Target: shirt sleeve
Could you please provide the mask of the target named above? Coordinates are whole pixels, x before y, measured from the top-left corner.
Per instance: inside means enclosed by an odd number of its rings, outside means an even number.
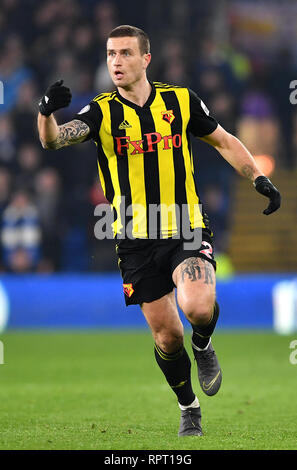
[[[202,137],[206,135],[210,134],[218,127],[218,123],[214,117],[210,116],[209,110],[200,98],[193,91],[189,89],[190,99],[190,118],[188,126],[188,130],[196,137]]]
[[[90,129],[90,132],[84,141],[92,139],[98,142],[99,138],[99,131],[102,120],[102,112],[100,107],[97,102],[92,101],[77,113],[75,114],[74,119],[80,120],[87,124]]]

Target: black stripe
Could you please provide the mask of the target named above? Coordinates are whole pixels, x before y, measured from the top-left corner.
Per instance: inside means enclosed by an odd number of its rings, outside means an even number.
[[[93,101],[100,97],[101,95],[102,97],[102,93],[101,93],[97,95],[93,98]]]
[[[194,166],[192,149],[190,132],[187,129],[186,135],[187,133],[188,149],[191,161],[191,165],[193,161],[193,168],[192,172],[193,176],[194,184],[197,196],[199,200],[199,203],[201,203],[198,191],[197,182],[195,176],[195,170]]]
[[[186,178],[186,173],[184,161],[183,148],[184,143],[183,140],[181,146],[178,148],[173,146],[173,159],[174,163],[175,183],[175,202],[180,208],[180,215],[182,215],[182,205],[187,203],[187,199],[185,182]],[[172,136],[178,134],[182,137],[183,124],[182,119],[181,111],[177,97],[175,91],[166,91],[160,93],[163,100],[166,106],[166,110],[173,110],[175,118],[171,124],[171,128]],[[177,222],[178,230],[180,230],[181,225],[181,221],[177,216]]]
[[[180,86],[168,84],[156,83],[155,86],[158,87],[173,88],[181,88]]]
[[[154,120],[151,112],[149,108],[138,109],[137,111],[140,121],[143,142],[143,149],[145,153],[143,154],[144,162],[145,189],[146,193],[146,202],[147,206],[146,210],[147,214],[147,232],[149,235],[149,228],[154,231],[155,227],[150,224],[149,210],[150,204],[160,205],[159,167],[158,160],[158,155],[157,144],[153,144],[154,152],[147,152],[148,148],[147,141],[144,135],[156,132]],[[160,234],[161,226],[160,213],[158,213],[156,230],[158,235]]]
[[[120,188],[121,196],[124,196],[124,200],[121,201],[120,208],[121,222],[125,221],[126,225],[132,220],[132,216],[126,217],[127,207],[131,205],[132,201],[131,196],[131,189],[129,179],[129,173],[128,160],[127,149],[124,147],[122,147],[123,152],[122,156],[117,154],[116,141],[115,137],[123,137],[127,135],[125,129],[119,129],[119,125],[124,121],[124,112],[123,105],[117,101],[111,100],[109,103],[111,119],[111,130],[112,136],[114,140],[114,151],[117,156],[117,163],[119,183]]]
[[[198,186],[197,179],[195,174],[194,161],[193,163],[193,171],[192,171],[195,189],[199,202],[199,203],[202,207],[202,213],[203,221],[206,226],[208,225],[208,217],[205,212],[204,209],[203,204],[198,191]],[[187,135],[188,147],[189,153],[191,157],[191,162],[193,159],[193,154],[192,150],[190,133],[187,129]]]
[[[171,86],[167,85],[169,86],[161,85],[155,85],[155,88],[158,89],[164,89],[168,90],[172,89],[176,89],[178,87]]]
[[[105,187],[105,195],[107,200],[111,203],[112,203],[114,195],[114,190],[111,178],[110,170],[109,170],[107,157],[103,151],[101,144],[99,140],[97,147],[97,151],[98,151],[97,155],[98,161],[101,171],[103,175]]]
[[[98,101],[104,98],[108,98],[106,97],[110,96],[104,93],[102,93],[98,95],[94,98],[93,97],[93,101]]]
[[[96,102],[98,102],[104,99],[110,99],[111,97],[111,95],[107,95],[105,96],[101,96],[101,97],[96,99]]]

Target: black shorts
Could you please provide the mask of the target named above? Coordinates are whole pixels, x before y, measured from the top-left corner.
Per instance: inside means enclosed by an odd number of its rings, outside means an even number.
[[[202,243],[199,249],[184,249],[184,240],[171,238],[165,239],[127,239],[119,240],[116,245],[116,249],[118,257],[118,263],[123,280],[123,286],[126,305],[141,304],[144,302],[151,302],[160,298],[170,292],[176,287],[172,279],[172,274],[175,268],[184,260],[191,257],[199,257],[208,261],[216,268],[216,263],[214,258],[212,232],[207,229],[202,229]]]

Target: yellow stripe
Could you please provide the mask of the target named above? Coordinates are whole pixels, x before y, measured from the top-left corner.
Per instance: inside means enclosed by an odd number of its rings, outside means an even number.
[[[118,175],[117,161],[117,157],[114,151],[114,142],[113,137],[111,131],[111,120],[109,104],[108,100],[103,100],[98,103],[100,106],[104,117],[100,128],[99,135],[101,141],[103,152],[107,156],[108,160],[108,165],[114,190],[114,197],[112,202],[112,206],[116,208],[118,218],[112,225],[114,233],[118,233],[122,228],[122,223],[120,219],[120,209],[121,194]]]
[[[106,195],[106,190],[105,183],[104,179],[103,174],[100,167],[99,162],[97,162],[98,168],[99,178],[102,188],[104,195]]]
[[[161,82],[153,82],[156,88],[167,88],[165,89],[172,88],[181,88],[181,87],[176,85],[168,84]]]
[[[94,102],[98,102],[102,100],[104,98],[111,98],[116,95],[114,94],[117,92],[111,92],[107,93],[102,93],[98,95],[94,98],[93,99]]]
[[[186,384],[187,382],[187,380],[183,381],[182,380],[179,384],[175,385],[171,385],[171,388],[180,388]]]
[[[159,185],[160,189],[160,201],[161,225],[162,235],[165,237],[172,235],[177,228],[176,224],[175,199],[175,181],[174,164],[172,139],[168,139],[167,146],[170,148],[164,149],[166,145],[165,141],[162,139],[158,146]],[[153,104],[151,107],[151,112],[154,120],[156,132],[159,132],[163,137],[167,136],[171,136],[172,133],[170,124],[162,118],[161,112],[166,110],[166,106],[158,90]]]
[[[165,360],[169,360],[169,359],[165,357],[167,356],[164,356],[164,355],[157,346],[156,344],[155,347],[155,348],[160,357]]]
[[[173,355],[165,353],[155,344],[155,348],[157,352],[161,358],[167,361],[173,361],[178,359],[183,353],[183,348],[175,354]]]
[[[127,150],[128,157],[129,179],[131,191],[133,221],[132,234],[135,237],[147,237],[146,197],[144,169],[144,154],[139,154],[131,155],[134,150],[133,146],[130,144]],[[126,136],[129,136],[131,141],[136,141],[142,139],[140,120],[135,110],[128,106],[123,106],[124,110],[124,119],[132,126],[126,129]]]
[[[208,391],[209,390],[210,390],[220,375],[221,374],[221,370],[219,370],[219,371],[212,381],[208,384],[207,383],[206,385],[204,380],[202,385],[204,390]]]
[[[184,160],[186,176],[186,182],[185,180],[186,188],[187,204],[188,204],[191,227],[193,228],[200,227],[205,227],[200,209],[198,205],[199,203],[199,199],[196,191],[193,173],[193,167],[189,150],[187,143],[187,127],[190,117],[190,104],[189,93],[186,88],[175,89],[175,92],[179,103],[182,115],[183,123],[183,131],[182,135],[183,149]]]

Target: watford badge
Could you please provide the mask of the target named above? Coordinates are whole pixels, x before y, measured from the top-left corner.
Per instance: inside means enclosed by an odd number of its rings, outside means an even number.
[[[130,284],[123,284],[123,288],[125,295],[126,295],[130,298],[134,292],[134,290],[132,286],[132,283],[128,283]]]
[[[162,119],[170,124],[172,123],[175,118],[174,113],[173,115],[173,110],[165,110],[167,111],[163,111],[161,112],[162,116]]]

